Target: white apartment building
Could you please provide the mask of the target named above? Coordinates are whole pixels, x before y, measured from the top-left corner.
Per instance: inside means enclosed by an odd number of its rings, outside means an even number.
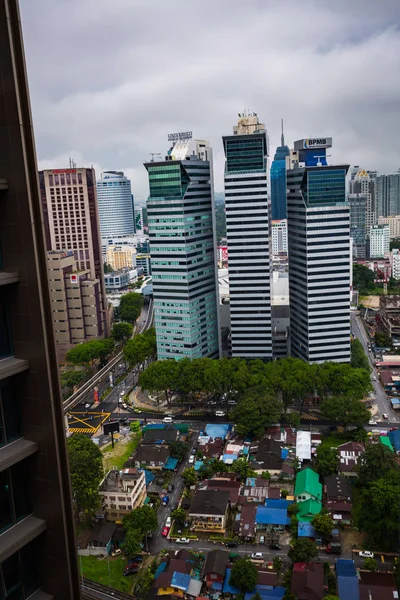
[[[284,254],[288,254],[287,225],[287,218],[282,220],[272,220],[272,255]]]
[[[400,278],[400,253],[399,249],[393,249],[393,250],[390,257],[392,268],[392,277],[397,280],[399,280]]]
[[[390,239],[400,238],[400,215],[396,215],[392,216],[386,216],[388,217],[380,216],[377,223],[380,225],[389,225],[389,229]]]
[[[99,493],[102,498],[104,511],[109,521],[118,521],[133,510],[143,505],[146,495],[146,487],[144,470],[133,468],[127,468],[120,471],[116,470],[110,470],[104,478],[99,487]]]
[[[389,225],[375,225],[370,228],[370,258],[383,258],[386,253],[390,251],[390,232]]]

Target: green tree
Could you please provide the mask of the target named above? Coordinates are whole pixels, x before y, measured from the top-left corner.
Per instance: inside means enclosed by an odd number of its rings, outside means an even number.
[[[147,331],[142,333],[127,341],[124,348],[124,358],[129,364],[130,368],[133,368],[139,365],[143,365],[148,360],[152,358],[156,355],[156,340],[153,328]]]
[[[160,392],[164,392],[167,404],[170,404],[173,390],[175,389],[179,366],[177,361],[167,360],[153,362],[140,374],[139,382],[141,387],[151,393]]]
[[[311,523],[315,530],[325,538],[329,538],[334,527],[334,523],[329,514],[321,512],[323,513],[318,514],[312,519]]]
[[[318,552],[316,544],[308,538],[298,538],[294,543],[290,549],[288,553],[289,558],[294,562],[309,562],[318,555]]]
[[[104,366],[106,363],[111,354],[113,353],[115,346],[114,340],[111,338],[106,338],[102,340],[99,340],[100,344],[99,351],[99,362],[100,360],[99,366]]]
[[[369,437],[367,432],[363,427],[359,427],[352,432],[352,439],[357,442],[361,443],[365,443],[368,441]]]
[[[262,600],[262,598],[259,592],[257,591],[251,598],[250,600]]]
[[[181,462],[185,457],[188,450],[188,445],[185,443],[180,441],[176,441],[170,445],[170,456],[177,459]]]
[[[131,432],[138,433],[140,430],[140,426],[141,428],[139,421],[131,421],[129,426]]]
[[[364,560],[364,569],[371,571],[376,571],[377,569],[377,561],[373,558],[368,558]]]
[[[114,323],[111,334],[113,338],[116,342],[125,342],[132,337],[133,329],[133,324],[126,322]]]
[[[319,475],[326,476],[332,475],[336,472],[337,468],[337,464],[338,458],[336,449],[321,444],[317,448],[315,463],[315,468]]]
[[[370,413],[363,403],[359,400],[353,399],[343,396],[338,396],[325,399],[321,406],[321,414],[328,419],[341,425],[345,428],[350,425],[354,425],[360,427],[367,423],[370,418]]]
[[[390,477],[381,478],[370,483],[365,487],[359,495],[355,512],[355,520],[357,525],[362,531],[366,532],[372,542],[382,549],[393,550],[397,547],[398,541],[398,526],[400,515],[399,501],[400,493],[400,482],[399,471],[390,473]]]
[[[195,469],[193,467],[191,468],[187,468],[183,471],[181,476],[184,483],[186,487],[190,487],[196,483],[197,481],[197,477]]]
[[[355,368],[360,368],[365,369],[369,371],[370,369],[368,358],[365,354],[362,343],[356,338],[351,341],[351,366]]]
[[[329,595],[324,597],[324,600],[340,600],[340,598],[336,595],[329,594]]]
[[[353,284],[359,291],[361,295],[366,295],[369,291],[373,290],[375,286],[374,282],[375,276],[374,272],[367,267],[364,266],[357,263],[353,263]]]
[[[123,521],[123,525],[126,531],[133,530],[139,532],[142,536],[146,536],[157,529],[158,525],[157,514],[153,508],[147,505],[140,506],[142,507],[137,508],[124,517]]]
[[[103,270],[105,274],[114,272],[113,271],[113,269],[111,265],[105,262],[103,265]]]
[[[286,418],[287,422],[291,427],[298,428],[300,425],[300,417],[299,413],[295,412],[289,412],[291,413],[287,413]]]
[[[281,570],[283,565],[283,561],[281,557],[277,556],[275,556],[273,560],[273,570],[277,572],[278,574]]]
[[[186,516],[185,512],[183,508],[178,508],[171,512],[171,518],[181,524],[182,524],[185,522]]]
[[[121,299],[119,307],[119,315],[122,321],[125,321],[134,325],[142,310],[144,302],[143,295],[139,293],[133,292],[124,295]]]
[[[78,521],[81,513],[91,516],[95,513],[100,501],[98,490],[99,485],[104,475],[102,459],[102,454],[98,446],[91,441],[93,440],[82,434],[77,434],[67,439],[67,446],[69,458],[70,470],[70,476],[73,500]]]
[[[236,431],[241,435],[248,435],[261,436],[267,427],[279,421],[282,408],[281,402],[271,394],[260,389],[251,389],[241,399],[232,412],[231,417],[236,426]]]
[[[143,534],[138,530],[132,528],[128,528],[126,531],[125,540],[123,546],[124,550],[131,556],[141,551],[141,543],[143,539]]]
[[[250,476],[254,473],[246,459],[242,458],[239,458],[232,462],[231,470],[239,475],[241,479],[245,479]]]
[[[358,483],[360,487],[364,487],[368,484],[376,480],[390,478],[388,479],[393,479],[392,474],[398,472],[398,466],[395,456],[390,449],[382,444],[367,444],[365,451],[359,458],[357,467],[358,477]]]
[[[67,390],[69,394],[77,384],[78,385],[86,376],[86,371],[82,370],[69,369],[61,373],[60,379],[61,387]]]
[[[375,334],[375,341],[376,347],[381,348],[391,348],[393,345],[393,341],[389,334],[384,331],[377,331]]]
[[[239,589],[241,593],[251,592],[254,589],[257,582],[258,572],[256,567],[248,558],[241,558],[233,564],[230,576],[229,584]]]
[[[66,355],[66,361],[73,364],[78,365],[82,365],[88,370],[93,367],[94,361],[99,360],[102,348],[101,340],[90,340],[92,341],[85,342],[78,344],[69,350]]]

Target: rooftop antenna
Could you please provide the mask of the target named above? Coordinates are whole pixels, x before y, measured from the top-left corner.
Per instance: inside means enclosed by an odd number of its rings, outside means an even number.
[[[283,117],[281,120],[281,146],[284,146],[285,144],[284,138],[283,121]]]
[[[161,157],[161,153],[149,153],[151,157],[151,162],[154,162],[154,157]]]

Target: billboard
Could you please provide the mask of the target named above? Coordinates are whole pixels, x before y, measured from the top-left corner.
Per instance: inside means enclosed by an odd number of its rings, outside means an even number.
[[[294,150],[313,149],[319,149],[328,148],[332,147],[332,137],[322,137],[320,138],[310,138],[296,141],[294,144]]]
[[[70,280],[72,284],[77,284],[78,282],[78,276],[76,274],[72,274],[71,276],[70,274]]]
[[[192,139],[192,131],[185,131],[187,132],[172,133],[168,134],[168,141],[179,141]]]
[[[103,425],[104,435],[107,435],[111,433],[118,432],[120,431],[120,423],[116,421],[112,422],[106,423]]]

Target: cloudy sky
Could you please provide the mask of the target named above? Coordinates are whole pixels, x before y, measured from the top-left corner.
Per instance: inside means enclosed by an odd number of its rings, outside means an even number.
[[[192,130],[195,137],[211,140],[215,154],[216,191],[223,190],[223,155],[221,136],[230,133],[238,113],[246,109],[257,112],[269,131],[271,154],[280,140],[280,118],[284,117],[286,141],[290,147],[295,139],[312,136],[333,136],[332,162],[343,161],[387,173],[400,169],[400,0],[305,0],[301,2],[268,0],[95,0],[20,0],[38,156],[40,167],[66,167],[71,155],[79,165],[94,165],[96,170],[121,169],[131,177],[134,194],[142,202],[147,196],[146,173],[142,164],[152,152],[166,153],[168,132]]]

